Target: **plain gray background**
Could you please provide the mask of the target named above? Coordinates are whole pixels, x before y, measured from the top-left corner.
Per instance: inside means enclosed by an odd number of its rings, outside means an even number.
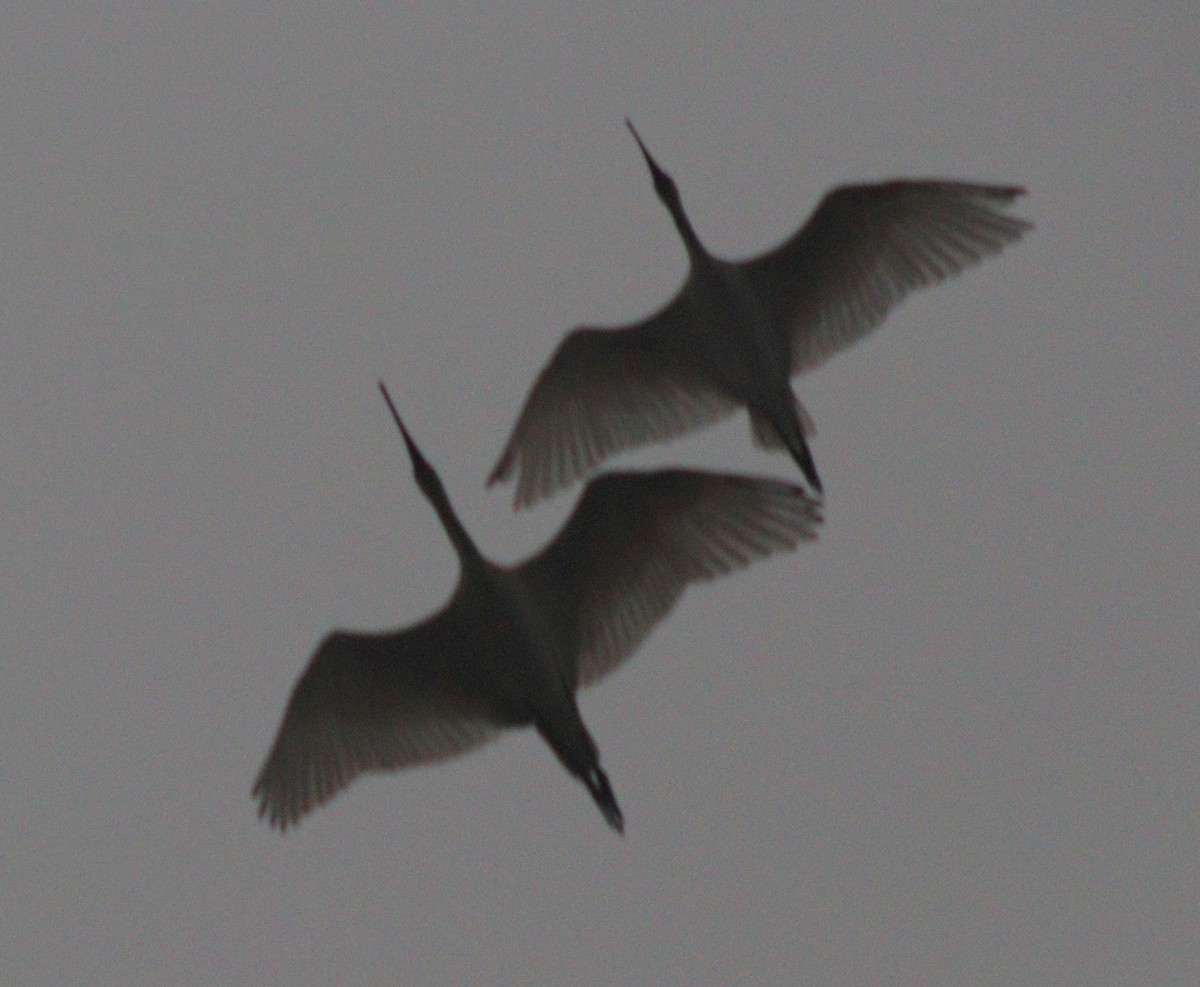
[[[0,14],[0,554],[4,575],[0,606],[0,982],[7,984],[1184,984],[1200,978],[1197,810],[1200,354],[1196,249],[1200,15],[1194,3],[832,3],[593,5],[527,3],[407,5],[54,5]],[[623,841],[530,731],[438,768],[363,780],[284,838],[257,821],[248,792],[296,676],[328,629],[395,627],[440,606],[457,578],[453,558],[374,385],[383,376],[484,551],[509,562],[553,535],[575,493],[516,517],[509,490],[482,489],[533,376],[571,325],[636,320],[665,301],[685,274],[685,253],[622,120],[628,114],[674,177],[702,238],[726,256],[760,252],[788,235],[829,187],[842,181],[930,175],[1027,184],[1019,209],[1038,229],[999,258],[907,303],[875,335],[796,384],[819,427],[814,451],[828,489],[820,542],[689,595],[630,664],[581,700],[628,821]],[[753,450],[744,416],[618,464],[693,463],[797,478],[790,460]]]

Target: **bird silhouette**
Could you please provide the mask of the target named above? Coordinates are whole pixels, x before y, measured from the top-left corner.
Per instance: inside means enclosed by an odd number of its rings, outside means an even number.
[[[673,218],[689,257],[690,273],[672,301],[643,321],[622,327],[580,327],[567,334],[537,378],[487,484],[507,481],[517,472],[515,507],[527,507],[581,478],[603,460],[624,449],[670,438],[717,421],[741,407],[748,408],[755,443],[768,448],[786,447],[815,491],[823,489],[805,436],[814,432],[811,418],[794,395],[789,378],[812,369],[874,328],[912,291],[938,283],[1019,239],[1033,224],[1000,211],[1025,192],[1021,187],[935,179],[845,185],[828,192],[805,224],[787,241],[763,255],[736,262],[712,256],[700,241],[683,208],[675,181],[654,160],[630,121],[626,120],[651,172],[655,192]]]
[[[293,691],[276,738],[253,787],[260,815],[283,831],[367,771],[382,771],[441,761],[468,752],[509,727],[533,725],[567,770],[585,785],[607,822],[621,833],[624,819],[576,702],[576,691],[617,668],[673,606],[689,584],[720,576],[816,536],[820,507],[798,486],[767,479],[684,470],[605,474],[590,482],[566,525],[540,553],[510,568],[485,560],[455,513],[440,480],[411,437],[381,381],[380,388],[406,445],[417,485],[434,508],[458,556],[461,572],[457,588],[443,609],[413,626],[382,633],[333,632],[321,643]]]

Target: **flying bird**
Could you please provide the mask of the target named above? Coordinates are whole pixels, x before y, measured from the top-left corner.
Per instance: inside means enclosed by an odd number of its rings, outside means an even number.
[[[484,559],[453,509],[439,477],[410,436],[382,382],[380,388],[407,447],[417,485],[434,508],[458,556],[461,572],[457,588],[443,609],[413,626],[377,633],[334,631],[321,643],[293,691],[276,738],[253,787],[260,817],[284,831],[366,771],[383,771],[442,761],[468,752],[509,727],[533,725],[570,774],[582,781],[612,828],[623,832],[623,816],[576,702],[576,692],[617,668],[671,609],[689,584],[714,578],[815,537],[821,518],[818,504],[799,486],[767,479],[684,470],[605,474],[590,482],[566,525],[540,553],[511,568]]]
[[[809,370],[871,331],[912,291],[938,283],[1018,240],[1033,224],[1001,211],[1025,192],[1021,187],[929,179],[840,186],[827,193],[807,222],[790,239],[765,254],[737,262],[714,257],[701,242],[685,212],[674,180],[655,161],[630,121],[625,120],[649,167],[656,193],[674,220],[691,262],[687,278],[670,303],[640,322],[616,328],[578,327],[567,335],[536,379],[487,485],[508,480],[517,472],[515,507],[527,507],[580,479],[603,460],[624,449],[667,439],[716,421],[745,406],[756,443],[767,448],[786,447],[815,491],[823,489],[805,436],[814,432],[811,419],[794,395],[789,378]]]

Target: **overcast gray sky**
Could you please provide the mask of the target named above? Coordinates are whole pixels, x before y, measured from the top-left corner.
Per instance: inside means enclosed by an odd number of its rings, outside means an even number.
[[[0,597],[0,982],[8,984],[1180,984],[1200,980],[1198,863],[1200,366],[1196,107],[1200,104],[1200,7],[1189,3],[1063,3],[833,3],[593,5],[531,3],[407,5],[42,5],[0,13],[0,547],[5,587]],[[628,114],[675,179],[702,238],[727,256],[759,252],[788,235],[830,185],[851,180],[934,175],[1028,185],[1019,209],[1038,229],[999,258],[909,302],[877,333],[797,384],[819,427],[814,450],[828,493],[821,541],[690,595],[623,670],[581,699],[628,823],[622,841],[532,732],[516,733],[460,762],[360,782],[283,838],[258,821],[248,792],[296,676],[330,627],[381,628],[416,620],[444,602],[457,578],[451,549],[418,491],[374,382],[382,376],[485,552],[509,562],[545,543],[572,505],[573,493],[521,517],[483,484],[533,376],[571,325],[634,320],[665,301],[685,274],[685,253],[622,120]],[[744,416],[618,464],[692,463],[797,478],[790,459],[753,450]]]

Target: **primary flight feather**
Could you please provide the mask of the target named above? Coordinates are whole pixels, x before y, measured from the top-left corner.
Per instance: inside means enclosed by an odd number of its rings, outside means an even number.
[[[762,256],[734,262],[715,257],[703,246],[683,209],[675,181],[656,163],[630,122],[626,121],[649,167],[656,193],[674,220],[690,259],[689,275],[670,303],[641,322],[616,328],[581,327],[567,334],[532,386],[507,443],[488,479],[489,485],[516,477],[515,506],[527,507],[580,479],[605,459],[622,450],[670,438],[714,422],[743,407],[749,411],[755,440],[764,447],[786,447],[815,491],[822,486],[805,436],[813,431],[811,420],[792,392],[790,378],[811,369],[875,328],[910,292],[940,282],[1018,240],[1033,224],[1003,211],[1024,191],[1021,187],[932,179],[840,186],[827,194],[807,222],[787,241]]]
[[[709,580],[815,537],[821,519],[818,505],[798,486],[767,479],[685,470],[606,474],[591,481],[561,532],[540,553],[510,568],[485,560],[459,520],[435,471],[418,449],[380,384],[406,444],[417,484],[436,511],[459,557],[461,575],[455,592],[442,610],[413,626],[382,633],[333,632],[320,645],[293,690],[274,743],[252,788],[262,817],[283,831],[364,773],[431,763],[464,754],[510,727],[533,725],[572,775],[585,785],[608,823],[621,832],[624,821],[593,740],[582,721],[574,694],[620,665],[673,606],[690,583]]]

